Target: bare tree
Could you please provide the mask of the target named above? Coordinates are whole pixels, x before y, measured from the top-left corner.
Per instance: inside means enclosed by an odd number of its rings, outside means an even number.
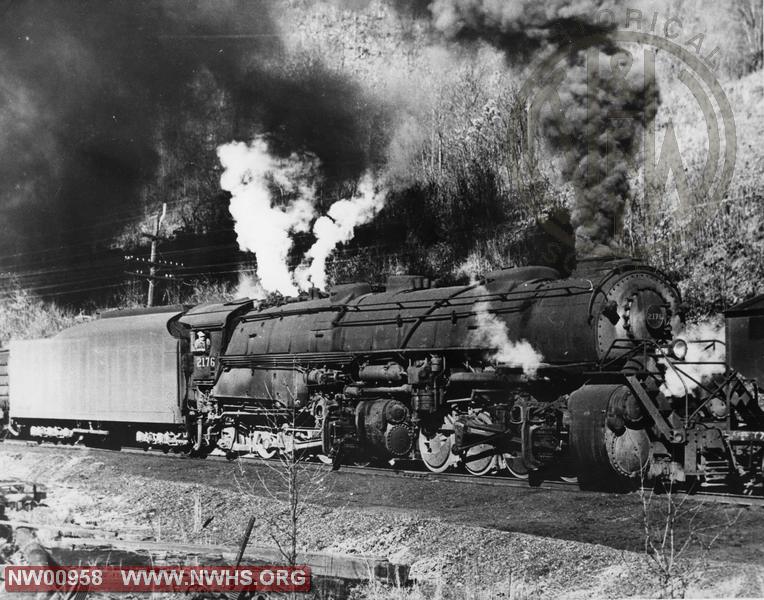
[[[287,417],[278,422],[274,420],[272,424],[279,431],[272,438],[274,457],[263,461],[267,471],[257,470],[257,484],[267,497],[273,500],[275,509],[272,514],[262,517],[269,527],[269,536],[289,566],[297,564],[297,559],[302,519],[308,509],[321,495],[326,493],[326,480],[330,472],[328,468],[313,461],[314,455],[302,448],[311,440],[306,439],[299,418],[302,411],[292,393],[291,405],[287,410]]]
[[[744,47],[746,51],[745,64],[747,71],[753,71],[762,68],[764,61],[763,51],[764,39],[764,29],[762,17],[764,6],[763,0],[732,0],[731,6],[740,24],[744,38]]]
[[[684,598],[690,585],[699,581],[707,565],[711,548],[739,519],[742,511],[738,511],[731,519],[724,511],[713,510],[713,525],[704,525],[702,518],[709,508],[705,503],[694,500],[691,495],[678,493],[672,483],[661,484],[663,493],[656,493],[656,487],[646,490],[643,482],[639,490],[644,541],[644,550],[649,560],[649,568],[658,581],[662,598]],[[724,521],[719,520],[724,514]]]

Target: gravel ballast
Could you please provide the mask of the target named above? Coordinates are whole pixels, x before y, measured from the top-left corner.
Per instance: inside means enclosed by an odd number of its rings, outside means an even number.
[[[643,554],[592,544],[459,524],[410,511],[360,510],[356,507],[304,504],[299,527],[299,547],[304,550],[373,555],[389,558],[392,562],[409,564],[416,583],[412,590],[395,592],[409,597],[564,598],[606,598],[630,596],[660,596],[658,577]],[[85,452],[33,453],[8,449],[0,450],[0,470],[4,479],[15,478],[42,483],[48,487],[47,503],[27,517],[39,522],[124,530],[125,535],[170,542],[237,546],[251,514],[257,517],[251,540],[252,545],[273,545],[271,521],[285,510],[285,503],[262,492],[262,482],[243,471],[229,490],[198,483],[167,481],[152,475],[123,474],[118,465],[106,465]],[[689,585],[687,597],[764,596],[764,566],[756,564],[715,562],[708,565]],[[384,597],[376,586],[356,590],[358,597]],[[313,493],[320,494],[327,479],[314,483]]]

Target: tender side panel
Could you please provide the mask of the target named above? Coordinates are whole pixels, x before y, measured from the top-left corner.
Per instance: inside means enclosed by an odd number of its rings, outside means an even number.
[[[757,380],[760,386],[764,384],[764,298],[761,306],[756,310],[751,310],[747,313],[741,312],[727,317],[726,325],[727,345],[727,360],[730,366],[741,373],[744,377]]]
[[[161,329],[152,330],[126,328],[109,334],[13,342],[11,346],[10,375],[10,392],[14,400],[11,409],[11,418],[170,423],[180,423],[178,361],[178,341]]]

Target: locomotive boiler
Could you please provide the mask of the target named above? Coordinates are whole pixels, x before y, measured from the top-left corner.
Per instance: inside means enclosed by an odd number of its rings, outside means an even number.
[[[518,478],[539,474],[599,481],[638,477],[647,470],[674,478],[700,477],[719,465],[724,451],[708,432],[706,405],[664,396],[660,389],[667,369],[682,360],[687,343],[674,338],[672,326],[679,324],[680,297],[674,286],[659,272],[631,259],[583,260],[569,278],[548,267],[511,268],[491,273],[472,285],[432,288],[422,276],[392,276],[383,292],[375,292],[365,283],[336,286],[327,298],[309,299],[258,310],[251,302],[198,306],[180,317],[192,340],[209,339],[209,348],[199,346],[191,378],[188,418],[195,451],[257,452],[265,458],[285,449],[312,451],[325,460],[347,456],[377,461],[419,457],[429,470],[439,472],[458,464],[477,476],[505,467]],[[748,397],[741,404],[750,408],[748,425],[758,427],[758,405]],[[521,353],[530,351],[537,359],[530,368]],[[689,442],[693,457],[683,456]]]

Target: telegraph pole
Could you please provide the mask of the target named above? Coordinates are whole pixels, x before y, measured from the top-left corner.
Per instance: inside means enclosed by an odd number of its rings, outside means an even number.
[[[153,306],[154,292],[156,272],[156,259],[158,239],[159,239],[160,227],[166,215],[166,203],[163,203],[162,212],[156,216],[154,233],[153,235],[143,234],[143,235],[151,238],[150,265],[148,283],[147,306],[149,307]]]
[[[158,248],[161,226],[166,214],[166,204],[164,202],[161,213],[157,214],[153,233],[141,233],[142,236],[151,240],[150,258],[139,257],[132,255],[125,255],[124,260],[133,264],[132,270],[126,270],[124,274],[141,278],[148,279],[147,307],[151,307],[154,303],[155,284],[157,280],[178,281],[172,271],[185,267],[183,263],[174,261],[157,259]],[[144,266],[148,266],[148,272],[143,270]]]

